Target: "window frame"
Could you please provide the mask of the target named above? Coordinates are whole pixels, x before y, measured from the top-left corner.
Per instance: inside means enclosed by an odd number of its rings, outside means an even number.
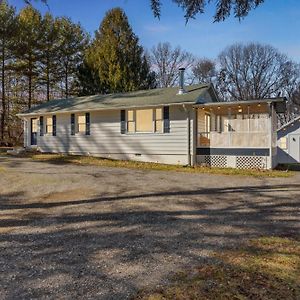
[[[91,116],[90,112],[82,112],[78,113],[72,113],[70,116],[71,134],[72,135],[84,135],[88,136],[91,135]],[[84,118],[84,122],[79,122],[79,118],[82,117]],[[79,130],[80,126],[80,125],[84,125],[84,130]]]
[[[125,115],[126,131],[125,133],[129,135],[138,134],[162,134],[169,133],[169,131],[167,132],[164,131],[164,121],[165,123],[164,114],[164,107],[166,106],[161,106],[157,107],[153,107],[147,108],[148,107],[136,108],[130,108],[125,110]],[[137,124],[136,112],[139,110],[151,110],[152,112],[152,130],[150,131],[137,131]],[[159,131],[156,130],[156,124],[157,120],[161,122],[161,127]],[[128,119],[128,114],[129,110],[133,112],[133,119],[131,120]],[[129,122],[133,122],[133,131],[129,131],[129,125],[128,127]],[[157,118],[156,114],[158,109],[162,110],[161,111],[161,115],[160,118]]]
[[[79,113],[76,115],[75,122],[76,133],[80,135],[85,135],[86,133],[86,114],[84,113]],[[79,122],[79,118],[82,117],[84,118],[84,122]],[[84,125],[84,130],[81,131],[80,129],[80,125]]]
[[[52,134],[53,136],[53,117],[52,115],[50,116],[46,116],[45,119],[46,119],[45,126],[45,135],[51,136]],[[50,119],[51,120],[51,124],[48,124],[48,120]],[[48,127],[51,128],[51,131],[48,130]]]
[[[282,136],[279,140],[279,145],[278,145],[280,149],[284,150],[288,150],[288,139],[285,135],[283,138]],[[283,147],[282,148],[283,141],[284,139],[285,143],[284,141],[285,146]]]
[[[163,133],[164,126],[163,121],[164,123],[163,112],[163,107],[158,107],[160,108],[155,108],[153,109],[154,117],[153,115],[154,128],[154,132],[157,133]],[[157,130],[157,122],[160,122],[160,131]],[[159,113],[161,114],[159,119],[157,116],[157,110],[158,110],[162,111]]]

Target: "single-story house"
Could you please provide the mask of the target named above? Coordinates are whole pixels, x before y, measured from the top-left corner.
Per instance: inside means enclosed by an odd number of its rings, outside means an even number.
[[[300,115],[291,121],[284,125],[280,128],[278,130],[278,163],[300,163]]]
[[[268,169],[276,166],[277,117],[276,113],[284,109],[284,98],[265,99],[237,102],[220,102],[212,85],[208,84],[193,85],[185,88],[181,79],[180,90],[176,87],[132,92],[117,94],[89,96],[49,101],[18,115],[24,122],[24,147],[29,148],[37,148],[43,152],[47,152],[89,155],[109,158],[186,165],[204,164],[212,166],[242,168],[261,168]]]

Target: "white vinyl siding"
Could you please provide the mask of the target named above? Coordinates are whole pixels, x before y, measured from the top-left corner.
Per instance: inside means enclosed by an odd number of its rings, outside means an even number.
[[[120,119],[120,110],[114,110],[91,112],[91,118],[93,121],[91,124],[91,136],[81,135],[71,135],[70,113],[57,114],[56,137],[48,135],[42,136],[38,136],[38,147],[44,152],[48,152],[80,154],[87,154],[106,157],[125,159],[131,159],[166,163],[187,164],[187,153],[188,149],[187,144],[188,141],[186,111],[180,106],[170,106],[170,133],[166,134],[162,134],[153,132],[145,134],[137,132],[133,134],[121,134],[120,129],[121,124]],[[157,119],[158,123],[158,132],[162,130],[159,126],[160,119]],[[191,105],[189,110],[193,111]],[[192,133],[191,135],[191,145],[192,143]],[[156,113],[160,114],[160,110]]]

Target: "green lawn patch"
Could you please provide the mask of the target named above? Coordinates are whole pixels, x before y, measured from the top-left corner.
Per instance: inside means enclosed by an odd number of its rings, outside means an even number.
[[[135,300],[171,300],[175,299],[179,300],[188,299],[236,299],[300,299],[300,242],[296,240],[276,237],[268,237],[250,241],[245,247],[237,250],[215,253],[213,257],[217,259],[217,262],[213,264],[202,265],[192,270],[183,271],[177,274],[172,280],[171,284],[154,291],[142,291],[136,296]]]
[[[8,150],[12,150],[14,148],[8,147],[0,147],[0,155],[6,155]]]
[[[258,170],[254,169],[248,170],[228,168],[214,168],[199,166],[193,167],[189,167],[176,165],[172,165],[131,161],[116,160],[87,156],[66,155],[58,154],[41,154],[32,152],[34,153],[25,153],[20,156],[25,157],[29,157],[37,161],[43,161],[53,163],[62,164],[66,164],[70,163],[82,165],[91,165],[107,167],[117,167],[133,169],[151,170],[170,171],[193,173],[205,173],[209,174],[232,175],[246,176],[261,177],[289,177],[293,175],[293,173],[289,171],[273,170]]]

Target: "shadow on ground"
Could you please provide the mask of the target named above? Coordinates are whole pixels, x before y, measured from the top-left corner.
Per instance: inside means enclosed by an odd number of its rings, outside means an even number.
[[[172,175],[170,175],[169,190],[160,192],[135,192],[105,196],[101,193],[96,197],[72,200],[56,199],[52,201],[33,201],[26,196],[26,191],[22,192],[0,193],[0,252],[0,274],[1,286],[0,297],[8,299],[53,298],[67,298],[126,299],[142,288],[158,284],[171,273],[182,266],[209,260],[210,251],[221,251],[237,247],[246,240],[254,237],[274,235],[279,236],[297,237],[299,233],[300,184],[288,182],[284,184],[263,181],[261,185],[212,187],[192,188],[184,190],[180,187],[172,184]],[[186,174],[175,175],[186,181]]]

